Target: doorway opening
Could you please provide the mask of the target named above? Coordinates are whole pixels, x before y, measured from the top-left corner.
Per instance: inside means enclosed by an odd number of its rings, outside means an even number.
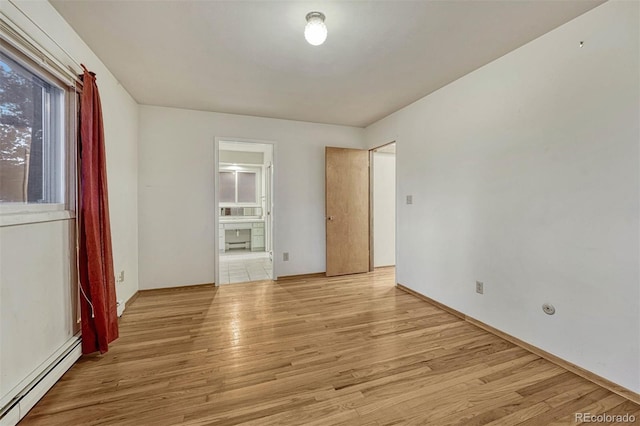
[[[394,267],[396,263],[396,142],[392,142],[370,150],[371,175],[370,180],[370,230],[370,270],[385,267]]]
[[[326,146],[325,152],[326,276],[354,274],[372,271],[376,268],[395,267],[396,263],[396,145],[395,141],[370,150],[332,147]]]
[[[217,249],[216,254],[216,284],[222,285],[255,281],[272,280],[274,276],[273,247],[273,181],[274,159],[273,144],[225,139],[216,140],[216,220]]]

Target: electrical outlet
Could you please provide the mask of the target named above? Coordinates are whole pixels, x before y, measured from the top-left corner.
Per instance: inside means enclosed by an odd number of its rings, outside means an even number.
[[[120,317],[121,317],[125,309],[125,302],[122,300],[118,300],[116,305],[117,309],[117,316]]]
[[[476,293],[481,294],[483,294],[483,282],[477,281],[476,282]]]
[[[407,195],[406,198],[406,204],[409,205],[413,204],[413,202],[412,195]]]
[[[120,283],[124,282],[125,275],[125,271],[123,270],[121,270],[116,279],[117,282]]]
[[[284,252],[283,255],[283,261],[289,261],[289,254],[288,252]]]

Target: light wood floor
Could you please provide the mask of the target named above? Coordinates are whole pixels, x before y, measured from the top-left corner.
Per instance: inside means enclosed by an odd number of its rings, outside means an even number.
[[[82,358],[22,421],[21,425],[238,425],[418,425],[481,424],[574,425],[574,412],[620,414],[631,413],[640,419],[640,407],[394,287],[394,272],[391,268],[356,276],[268,282],[145,292],[127,310],[121,321],[121,336],[106,355]]]

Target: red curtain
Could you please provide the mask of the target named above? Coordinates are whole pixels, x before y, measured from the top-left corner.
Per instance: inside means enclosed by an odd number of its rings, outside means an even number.
[[[79,233],[79,276],[81,288],[82,350],[86,354],[98,351],[104,353],[108,351],[108,344],[118,337],[117,313],[109,213],[103,124],[100,98],[96,82],[95,74],[90,72],[84,66],[83,89],[80,101],[80,135],[79,152],[80,156]]]

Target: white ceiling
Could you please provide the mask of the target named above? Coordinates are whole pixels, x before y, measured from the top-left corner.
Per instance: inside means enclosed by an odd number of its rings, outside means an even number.
[[[603,0],[404,1],[158,1],[52,0],[53,5],[101,59],[138,103],[146,104],[364,127],[587,11]],[[329,33],[326,43],[316,48],[306,43],[303,36],[306,13],[314,10],[324,12]]]

